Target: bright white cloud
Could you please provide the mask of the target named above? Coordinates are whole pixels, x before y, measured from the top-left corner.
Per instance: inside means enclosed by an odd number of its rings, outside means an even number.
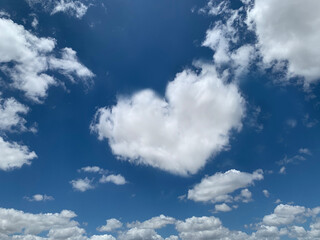
[[[78,79],[85,80],[89,79],[94,76],[92,72],[80,63],[78,61],[73,50],[69,48],[62,49],[62,58],[56,58],[53,54],[56,43],[55,39],[49,38],[40,38],[28,31],[21,25],[16,24],[12,20],[4,18],[0,18],[0,40],[0,64],[1,62],[0,70],[6,74],[10,79],[12,83],[12,86],[24,92],[27,97],[37,102],[41,102],[46,97],[48,88],[53,85],[56,85],[57,83],[53,76],[48,75],[47,70],[59,71],[63,74],[69,76],[74,76]]]
[[[117,229],[121,228],[123,224],[118,220],[114,218],[110,219],[109,218],[106,222],[106,225],[100,226],[102,227],[97,228],[98,231],[103,232],[110,232],[116,229]]]
[[[31,164],[31,160],[37,157],[36,153],[32,151],[32,153],[27,146],[21,145],[15,142],[9,142],[5,141],[0,135],[0,169],[6,171],[12,170],[16,168],[21,168],[24,164],[29,165]]]
[[[251,173],[241,172],[233,169],[223,173],[216,173],[215,175],[203,178],[201,182],[188,191],[188,199],[190,199],[199,202],[219,202],[232,201],[233,198],[230,194],[239,189],[247,187],[254,184],[254,181],[258,181],[263,179],[263,174],[262,170],[258,170],[250,174]],[[246,200],[251,199],[251,194],[247,189],[242,191],[241,192],[240,197],[236,197],[235,200]]]
[[[93,189],[94,187],[92,183],[92,180],[91,180],[87,178],[83,178],[85,179],[81,179],[73,180],[70,182],[73,188],[78,191],[83,192],[84,192],[90,189]]]
[[[215,207],[215,211],[218,212],[228,212],[232,210],[233,209],[226,204],[227,203],[224,203],[220,204],[216,204]]]
[[[145,90],[137,93],[132,96],[119,98],[117,104],[112,107],[99,109],[91,126],[91,130],[97,133],[100,140],[107,139],[114,154],[133,163],[149,165],[173,173],[183,175],[194,174],[205,165],[208,159],[226,148],[229,143],[229,137],[232,130],[240,130],[242,126],[241,121],[245,113],[245,102],[240,93],[237,85],[226,82],[218,76],[213,66],[201,64],[202,70],[198,73],[191,70],[185,70],[177,75],[175,79],[168,84],[164,99],[151,90]]]
[[[103,175],[100,179],[99,182],[101,183],[105,183],[109,182],[113,183],[117,185],[123,185],[127,183],[125,179],[122,175],[119,174],[117,175],[112,174],[107,176]]]
[[[13,98],[9,98],[5,99],[1,98],[1,92],[0,94],[0,130],[4,131],[4,130],[8,131],[16,129],[21,131],[26,130],[26,129],[25,125],[26,121],[23,117],[20,116],[23,114],[27,114],[29,110],[30,109],[26,106],[20,103]]]
[[[268,198],[269,198],[270,194],[268,190],[267,191],[266,189],[262,191],[265,197]]]
[[[39,194],[36,194],[31,197],[25,197],[26,200],[27,198],[27,200],[32,202],[33,201],[41,202],[42,201],[51,201],[55,199],[51,196]]]
[[[85,5],[82,1],[74,0],[26,0],[30,7],[35,7],[40,6],[41,10],[44,10],[51,13],[51,15],[61,12],[80,19],[85,15],[87,11],[89,6]]]
[[[320,41],[320,32],[318,31],[320,18],[319,12],[320,6],[320,2],[312,0],[284,0],[280,1],[274,0],[254,0],[254,6],[248,12],[248,21],[250,25],[255,31],[258,38],[258,46],[265,63],[271,64],[275,61],[281,62],[288,61],[288,77],[299,76],[304,77],[306,86],[310,83],[314,82],[320,78],[320,51],[318,44]]]

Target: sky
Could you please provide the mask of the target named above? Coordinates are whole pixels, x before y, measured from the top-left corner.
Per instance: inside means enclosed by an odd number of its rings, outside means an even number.
[[[319,14],[320,2],[316,0],[147,0],[0,0],[0,240],[207,240],[222,239],[229,240],[320,239],[319,141],[320,97],[320,47]]]

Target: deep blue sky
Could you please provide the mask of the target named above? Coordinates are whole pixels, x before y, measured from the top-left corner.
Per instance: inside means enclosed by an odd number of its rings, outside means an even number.
[[[220,17],[197,12],[206,5],[208,0],[161,1],[127,0],[94,1],[80,20],[62,12],[52,15],[46,11],[32,8],[23,0],[1,0],[0,10],[9,13],[12,20],[39,37],[51,37],[56,39],[56,55],[63,47],[69,47],[76,51],[79,61],[94,73],[93,84],[88,89],[83,83],[73,84],[62,75],[53,71],[52,75],[64,82],[67,87],[55,86],[49,88],[48,95],[42,104],[35,103],[24,96],[23,92],[0,85],[1,97],[13,97],[31,109],[25,117],[28,127],[36,123],[38,133],[24,132],[6,132],[2,134],[7,139],[26,145],[38,155],[31,165],[10,171],[0,171],[0,207],[16,209],[36,214],[42,212],[59,212],[64,209],[73,210],[78,216],[75,221],[88,224],[85,228],[88,235],[97,234],[96,228],[104,224],[106,219],[117,218],[123,222],[142,221],[161,214],[183,220],[193,216],[218,216],[225,226],[232,230],[253,231],[244,228],[244,224],[257,223],[266,215],[272,213],[278,198],[283,202],[313,208],[319,204],[320,191],[317,184],[320,180],[319,124],[307,128],[305,122],[307,114],[310,121],[319,119],[319,89],[316,84],[308,93],[298,84],[282,85],[273,81],[276,76],[270,69],[263,71],[253,67],[238,79],[239,89],[246,101],[247,112],[242,121],[242,131],[231,133],[229,148],[219,153],[194,175],[180,176],[149,166],[138,165],[119,160],[113,155],[107,140],[99,141],[96,134],[91,132],[89,127],[98,108],[116,105],[118,96],[128,96],[142,89],[151,89],[163,97],[168,82],[173,81],[176,74],[191,66],[194,60],[212,61],[213,50],[201,46],[207,31]],[[229,212],[213,213],[214,203],[195,202],[189,199],[179,200],[178,196],[184,195],[204,178],[230,169],[251,173],[258,169],[264,170],[264,180],[256,182],[250,189],[253,200],[248,203],[238,203],[239,207]],[[76,171],[84,166],[96,166],[124,176],[128,183],[120,186],[111,183],[101,184],[96,183],[96,188],[83,192],[75,191],[70,184],[71,180],[87,177],[98,180],[100,175]],[[277,161],[298,155],[301,148],[306,148],[313,154],[305,156],[307,160],[286,164],[286,174],[279,174],[280,166]],[[54,196],[54,201],[28,201],[23,197],[40,193]],[[35,29],[31,28],[32,13],[36,14],[40,25]],[[166,237],[175,231],[172,226],[158,231]],[[1,78],[6,83],[11,82],[10,78],[1,71]],[[232,7],[236,8],[242,5],[240,1],[232,1]],[[271,193],[267,199],[262,192],[265,188]],[[255,115],[256,108],[261,108],[260,114]],[[290,119],[295,122],[294,126],[289,126]],[[257,130],[257,125],[264,127]]]

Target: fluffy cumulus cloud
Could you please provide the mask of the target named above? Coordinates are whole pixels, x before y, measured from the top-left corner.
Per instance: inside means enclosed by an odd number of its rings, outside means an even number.
[[[123,224],[118,220],[114,218],[110,219],[109,218],[106,222],[106,225],[100,226],[102,227],[97,228],[98,231],[105,232],[110,232],[116,229],[117,229],[121,228]]]
[[[116,240],[113,236],[105,234],[106,235],[94,235],[91,237],[87,237],[85,230],[79,227],[79,223],[72,219],[77,215],[73,212],[68,210],[64,210],[59,213],[33,214],[13,209],[8,209],[0,208],[0,238],[6,240],[19,240],[17,239],[26,240],[67,240]],[[44,236],[42,235],[47,234],[47,237],[40,237],[39,235]]]
[[[104,175],[100,178],[99,182],[102,183],[106,183],[110,182],[115,184],[118,185],[123,185],[127,183],[125,179],[122,175],[119,174],[117,175],[112,174],[107,176]]]
[[[318,239],[320,236],[320,223],[318,217],[320,211],[320,207],[312,208],[308,208],[301,206],[288,205],[280,204],[275,208],[273,213],[264,217],[261,222],[252,224],[253,228],[251,234],[241,231],[231,230],[224,226],[220,219],[213,216],[191,217],[184,220],[178,220],[174,218],[163,215],[157,216],[143,222],[138,221],[124,225],[116,219],[110,219],[106,221],[106,225],[97,229],[100,231],[111,231],[118,230],[116,237],[108,234],[87,236],[85,229],[80,227],[78,222],[73,219],[77,216],[73,211],[64,210],[60,213],[33,214],[11,209],[0,208],[0,238],[6,240],[56,240],[60,239],[77,240],[179,240],[213,240],[218,239],[241,240],[245,239],[252,240],[283,239],[281,237],[305,240]],[[174,226],[177,234],[166,237],[160,235],[156,230],[163,229],[169,225]]]
[[[39,102],[46,97],[48,88],[53,85],[57,85],[57,80],[46,72],[51,71],[58,71],[69,77],[73,76],[84,81],[87,81],[95,75],[92,72],[79,62],[73,50],[69,48],[62,49],[62,58],[56,58],[54,55],[54,51],[56,43],[55,39],[49,38],[40,38],[25,29],[22,25],[18,25],[8,18],[0,18],[0,26],[1,30],[0,35],[1,40],[0,45],[0,70],[10,78],[11,82],[11,86],[20,90],[23,91],[28,98],[34,101]]]
[[[86,191],[94,188],[94,186],[92,182],[92,180],[91,180],[86,177],[87,178],[81,179],[79,179],[70,181],[71,186],[72,184],[73,189],[77,191],[84,192]]]
[[[1,98],[1,91],[0,93],[0,131],[10,131],[15,129],[16,130],[22,130],[20,131],[26,130],[26,129],[25,125],[26,121],[21,115],[28,113],[29,109],[28,107],[20,103],[16,100],[13,98],[9,98],[5,99]]]
[[[186,175],[195,173],[204,166],[209,158],[215,155],[227,147],[229,143],[229,138],[232,130],[240,130],[242,126],[241,121],[245,113],[245,102],[236,84],[227,82],[218,76],[214,67],[210,65],[200,64],[202,69],[198,72],[190,70],[185,70],[177,75],[174,80],[168,84],[164,99],[151,90],[144,90],[127,97],[120,97],[115,106],[99,109],[91,126],[91,130],[97,133],[100,140],[107,139],[114,154],[121,158],[137,164],[143,164],[155,167],[175,174]]]
[[[258,40],[258,46],[265,63],[271,64],[275,61],[280,62],[286,61],[288,64],[287,69],[289,77],[297,76],[304,77],[306,85],[320,79],[320,51],[318,44],[320,41],[320,34],[318,29],[320,18],[319,14],[320,2],[312,0],[285,0],[281,1],[273,0],[255,0],[254,5],[248,12],[248,21],[256,33]]]
[[[35,7],[39,6],[46,11],[50,12],[52,16],[53,15],[60,12],[65,13],[71,16],[81,19],[86,13],[88,9],[88,6],[83,3],[82,1],[74,0],[26,0],[30,7]]]
[[[243,189],[244,188],[254,184],[254,181],[258,181],[263,179],[263,174],[262,170],[258,170],[252,173],[241,172],[233,169],[223,173],[217,173],[214,175],[203,178],[201,182],[188,191],[188,199],[193,200],[199,202],[230,202],[234,200],[238,200],[246,202],[251,199],[251,192],[247,189]],[[230,194],[239,189],[242,189],[239,195],[233,198]]]
[[[28,147],[24,145],[19,145],[19,144],[15,142],[11,142],[5,141],[0,135],[0,170],[8,171],[16,168],[20,168],[24,165],[30,165],[32,159],[37,158],[36,152],[30,151]]]

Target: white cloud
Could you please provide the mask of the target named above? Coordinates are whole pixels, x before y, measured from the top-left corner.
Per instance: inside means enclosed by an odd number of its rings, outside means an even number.
[[[286,123],[289,127],[294,128],[297,126],[297,120],[293,119],[288,119],[286,122]]]
[[[90,237],[86,237],[86,231],[79,227],[79,223],[73,220],[77,215],[73,212],[68,210],[64,210],[59,213],[45,213],[35,214],[27,213],[13,209],[0,208],[0,238],[4,240],[116,240],[113,236],[105,234],[106,235],[94,235]],[[47,237],[43,236],[47,235]]]
[[[40,5],[40,9],[51,13],[51,15],[61,12],[80,19],[85,15],[89,7],[89,6],[85,5],[82,1],[74,0],[26,0],[26,1],[29,5],[29,6],[34,8]]]
[[[120,235],[118,239],[121,240],[163,240],[163,238],[159,235],[152,229],[146,229],[132,228]]]
[[[213,217],[195,217],[189,218],[184,221],[178,221],[176,224],[176,228],[179,233],[179,237],[183,240],[204,240],[225,239],[230,239],[234,240],[239,239],[248,239],[247,233],[239,232],[234,232],[230,231],[222,225],[221,221],[217,218],[212,216]]]
[[[143,90],[129,97],[119,97],[117,104],[112,107],[99,109],[91,126],[91,130],[97,133],[100,140],[107,139],[114,154],[133,163],[149,165],[175,174],[186,175],[195,173],[205,165],[209,158],[217,154],[228,146],[231,130],[240,130],[242,126],[241,121],[245,113],[245,102],[240,93],[237,85],[226,82],[218,76],[213,66],[202,64],[200,73],[189,70],[185,70],[177,75],[173,81],[168,84],[164,99],[151,90]]]
[[[114,218],[110,219],[109,218],[106,222],[106,225],[102,226],[96,229],[99,231],[102,232],[110,232],[116,229],[117,229],[121,228],[123,224],[118,220]]]
[[[101,167],[95,166],[87,166],[85,167],[84,167],[78,170],[79,172],[83,171],[81,172],[94,173],[101,173],[106,172],[106,170],[99,168]]]
[[[18,143],[14,142],[9,142],[5,141],[0,135],[0,169],[6,171],[12,170],[16,168],[21,168],[24,164],[29,165],[31,164],[31,160],[35,158],[37,158],[37,156],[35,152],[30,152],[28,147],[23,145],[19,145]]]
[[[55,199],[51,196],[39,194],[36,194],[31,197],[25,197],[26,200],[27,198],[27,200],[32,202],[33,201],[41,202],[42,201],[51,201]]]
[[[52,69],[56,69],[67,77],[74,82],[75,82],[73,76],[74,75],[80,78],[80,79],[87,80],[90,78],[94,77],[94,74],[87,68],[78,61],[76,54],[76,52],[70,48],[65,48],[60,52],[62,52],[62,56],[59,60],[59,58],[51,57],[49,59],[49,64]]]
[[[299,206],[295,206],[280,204],[275,209],[273,214],[267,215],[263,218],[263,223],[267,225],[274,226],[287,225],[299,220],[299,217],[302,217],[307,212],[305,207]]]
[[[91,180],[87,178],[83,178],[85,179],[81,179],[73,180],[70,182],[73,188],[78,191],[84,192],[90,189],[92,189],[95,187],[92,184],[92,180]]]
[[[107,176],[103,175],[98,182],[103,183],[111,182],[117,185],[123,185],[127,183],[125,179],[122,175],[119,174],[117,175],[112,174]]]
[[[215,211],[218,212],[228,212],[232,210],[233,209],[226,204],[227,203],[224,203],[220,204],[216,204],[215,207]]]
[[[299,151],[300,154],[312,155],[311,151],[307,148],[300,148]]]
[[[0,219],[4,220],[0,222],[0,233],[7,235],[15,234],[20,233],[36,235],[42,232],[47,231],[54,228],[59,229],[63,229],[67,227],[74,227],[78,224],[70,219],[74,218],[76,215],[73,211],[64,210],[60,213],[50,214],[52,213],[44,214],[34,214],[26,213],[13,209],[8,209],[0,208]]]
[[[93,235],[93,236],[88,239],[90,240],[116,240],[116,238],[115,238],[111,235],[106,234],[104,235]]]
[[[86,13],[88,8],[89,7],[83,4],[83,3],[79,1],[67,0],[60,0],[60,2],[56,2],[56,4],[54,8],[51,13],[51,14],[55,14],[59,12],[62,12],[67,13],[78,18],[82,18]]]
[[[265,197],[268,198],[269,198],[270,194],[268,190],[267,191],[266,189],[262,191]]]
[[[251,200],[252,202],[252,193],[247,189],[242,189],[239,195],[234,198],[235,201],[240,201],[246,203],[250,202]]]
[[[208,13],[212,15],[219,15],[221,20],[215,22],[212,28],[208,29],[206,33],[206,37],[202,45],[211,48],[214,52],[213,58],[214,62],[217,66],[222,66],[228,64],[228,69],[234,71],[235,76],[237,77],[244,73],[246,73],[250,65],[252,60],[256,58],[256,50],[254,46],[249,44],[240,46],[237,45],[240,39],[239,34],[239,30],[245,27],[244,20],[244,9],[242,8],[235,10],[231,10],[230,6],[229,1],[222,1],[218,3],[214,1],[210,1],[208,5],[209,12]]]
[[[5,99],[2,98],[0,92],[0,131],[3,130],[10,131],[16,129],[21,131],[26,130],[26,129],[25,125],[26,121],[23,117],[20,116],[23,114],[27,114],[29,110],[30,109],[26,106],[20,103],[13,98],[9,98]]]
[[[77,79],[86,80],[93,77],[93,73],[79,62],[78,61],[75,56],[75,52],[69,48],[62,49],[62,59],[57,58],[53,55],[56,43],[55,39],[49,38],[40,38],[28,31],[21,25],[16,24],[11,19],[0,18],[0,26],[1,30],[0,35],[1,42],[0,43],[0,70],[6,74],[10,79],[12,83],[11,86],[24,92],[26,96],[34,101],[39,102],[46,97],[48,88],[53,85],[56,85],[57,83],[53,76],[48,75],[47,71],[53,71],[57,70],[64,74],[69,76],[74,75]],[[64,62],[64,66],[60,64]]]
[[[233,169],[223,173],[216,173],[215,175],[203,178],[201,182],[188,191],[188,199],[190,199],[199,202],[220,202],[231,201],[234,199],[230,194],[239,189],[247,187],[254,184],[254,181],[263,180],[263,174],[262,170],[258,170],[250,174],[251,173],[241,172]],[[235,198],[235,200],[246,200],[251,199],[251,193],[247,190],[241,191],[241,198]]]
[[[284,166],[280,168],[279,173],[282,174],[286,174],[286,166],[285,168]]]
[[[141,229],[159,229],[164,227],[169,224],[174,224],[176,220],[174,218],[165,216],[166,215],[161,215],[157,217],[154,217],[141,223],[138,221],[128,224],[127,225],[128,227],[133,228],[133,227]]]
[[[305,77],[305,85],[314,82],[320,78],[320,51],[318,44],[320,41],[320,34],[318,30],[318,24],[320,17],[318,10],[320,9],[320,2],[312,0],[284,0],[280,1],[276,0],[255,0],[253,8],[248,11],[248,22],[253,24],[253,28],[257,35],[261,54],[265,63],[271,64],[275,61],[288,61],[288,77],[299,76]]]

